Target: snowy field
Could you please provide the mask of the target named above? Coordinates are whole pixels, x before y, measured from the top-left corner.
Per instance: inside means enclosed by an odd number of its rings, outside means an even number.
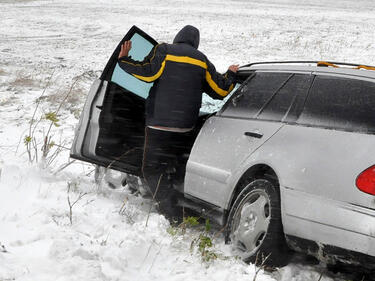
[[[217,230],[212,230],[213,250],[218,256],[217,260],[203,261],[193,241],[204,231],[199,227],[187,229],[184,235],[180,229],[172,229],[164,217],[152,210],[146,227],[150,201],[131,194],[126,187],[112,190],[104,183],[98,186],[94,183],[93,166],[77,161],[62,170],[69,159],[69,151],[78,117],[91,82],[99,75],[114,48],[129,28],[135,24],[160,42],[170,42],[178,30],[186,24],[196,25],[201,31],[201,49],[222,72],[229,64],[271,60],[331,60],[375,65],[375,0],[267,0],[259,1],[221,0],[126,1],[105,0],[93,1],[85,0],[34,1],[0,0],[0,281],[17,280],[48,281],[81,280],[253,280],[258,269],[235,258]],[[310,265],[295,258],[291,264],[272,273],[259,271],[256,281],[282,280],[287,281],[350,280],[351,276],[328,273],[322,265]],[[48,134],[54,143],[44,162],[40,161],[44,137]],[[34,158],[37,150],[38,160],[30,164],[27,143],[30,147],[30,157]],[[57,120],[47,114],[58,109]],[[68,198],[71,204],[77,199],[70,216]],[[30,122],[34,113],[34,122],[30,134]],[[29,142],[25,137],[29,135],[33,137]],[[68,96],[69,88],[76,81]]]

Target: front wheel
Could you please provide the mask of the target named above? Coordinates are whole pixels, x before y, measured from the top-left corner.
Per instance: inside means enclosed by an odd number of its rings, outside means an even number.
[[[288,263],[289,250],[287,248],[283,231],[281,219],[280,200],[279,192],[271,182],[265,179],[250,179],[242,184],[243,189],[236,199],[229,213],[226,236],[227,241],[232,241],[234,252],[238,255],[245,261],[259,264],[274,266],[282,266]]]

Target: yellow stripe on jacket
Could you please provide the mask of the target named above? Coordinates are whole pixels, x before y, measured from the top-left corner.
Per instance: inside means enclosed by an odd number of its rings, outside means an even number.
[[[165,68],[165,65],[166,61],[178,62],[179,63],[184,63],[198,66],[206,70],[205,76],[206,80],[211,88],[218,94],[221,96],[225,97],[230,92],[231,92],[234,86],[235,85],[231,84],[228,90],[221,89],[217,84],[212,78],[211,75],[207,69],[207,65],[206,62],[186,56],[180,56],[170,55],[168,54],[163,61],[160,68],[156,74],[152,76],[144,76],[133,74],[132,75],[137,78],[143,81],[148,82],[152,82],[159,78],[162,74]]]

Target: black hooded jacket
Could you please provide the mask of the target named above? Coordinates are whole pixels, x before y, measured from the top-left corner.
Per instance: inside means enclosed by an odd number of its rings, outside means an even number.
[[[155,46],[147,57],[141,62],[132,60],[130,57],[122,57],[118,60],[120,67],[130,74],[139,79],[146,82],[154,82],[146,102],[146,125],[180,128],[192,128],[197,120],[202,98],[203,91],[215,99],[222,99],[232,91],[234,84],[235,73],[229,71],[224,75],[217,73],[215,67],[207,58],[204,54],[197,50],[199,43],[199,30],[192,26],[187,25],[176,36],[172,44],[163,43]]]

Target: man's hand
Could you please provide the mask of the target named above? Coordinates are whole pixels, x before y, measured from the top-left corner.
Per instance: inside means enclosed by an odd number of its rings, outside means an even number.
[[[121,46],[121,48],[118,58],[125,57],[123,56],[128,56],[128,54],[132,46],[132,42],[129,40],[130,41],[125,41]]]
[[[230,67],[227,69],[235,73],[238,71],[239,67],[239,65],[237,64],[235,65],[228,66]]]

